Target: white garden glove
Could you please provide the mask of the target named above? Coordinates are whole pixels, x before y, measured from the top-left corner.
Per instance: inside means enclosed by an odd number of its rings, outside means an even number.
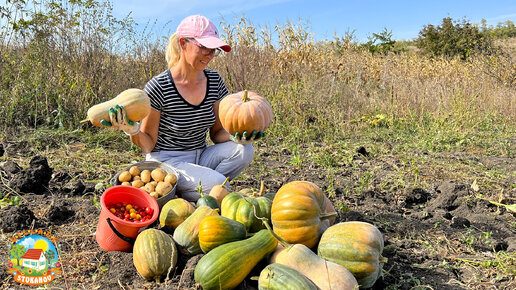
[[[116,129],[124,131],[125,134],[129,136],[134,136],[140,132],[140,122],[134,122],[128,119],[127,114],[123,106],[115,105],[115,107],[110,108],[109,111],[110,122],[103,120],[99,121],[103,126],[116,128]]]
[[[235,135],[230,135],[233,142],[240,144],[246,144],[251,143],[265,136],[265,132],[261,132],[253,131],[250,136],[249,136],[247,131],[245,131],[241,134],[238,132],[235,133]]]

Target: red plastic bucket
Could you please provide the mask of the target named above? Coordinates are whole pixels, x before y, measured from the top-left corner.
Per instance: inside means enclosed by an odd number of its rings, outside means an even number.
[[[101,211],[96,232],[96,239],[100,247],[106,251],[123,251],[127,252],[131,251],[135,240],[141,229],[151,224],[158,218],[159,212],[159,207],[155,199],[143,190],[135,187],[122,185],[118,185],[109,188],[104,192],[101,198]],[[123,202],[142,207],[149,207],[153,209],[153,215],[149,220],[142,222],[133,222],[123,220],[117,217],[107,208],[107,204],[114,203]]]

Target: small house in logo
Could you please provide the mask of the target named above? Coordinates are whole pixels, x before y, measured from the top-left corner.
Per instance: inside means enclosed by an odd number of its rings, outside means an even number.
[[[21,258],[22,264],[24,267],[31,268],[35,271],[40,271],[47,268],[47,260],[44,254],[42,249],[30,249],[26,251],[26,252]]]
[[[56,274],[61,273],[61,266],[59,262],[58,252],[52,241],[58,241],[48,233],[44,236],[32,234],[36,232],[32,230],[28,232],[19,233],[10,240],[14,243],[9,245],[10,259],[8,266],[8,273],[12,274],[17,282],[28,285],[40,285],[49,283],[54,279]],[[37,233],[44,234],[41,230]]]

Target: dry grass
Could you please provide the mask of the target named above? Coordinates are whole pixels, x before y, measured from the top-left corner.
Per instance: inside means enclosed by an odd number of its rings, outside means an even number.
[[[516,65],[511,53],[511,40],[502,42],[505,53],[494,56],[475,56],[466,61],[455,59],[424,57],[413,51],[396,54],[371,54],[352,42],[349,37],[315,42],[310,32],[310,27],[302,22],[295,23],[289,22],[273,28],[255,26],[250,20],[242,18],[236,25],[220,24],[223,36],[233,47],[232,52],[214,60],[209,67],[220,72],[231,92],[247,89],[256,90],[272,102],[275,110],[278,134],[293,131],[291,126],[297,127],[313,124],[310,129],[321,128],[316,135],[338,125],[342,135],[355,127],[349,125],[352,120],[381,113],[398,120],[420,121],[428,117],[441,122],[448,122],[459,131],[465,126],[474,127],[488,116],[506,119],[513,124],[516,111]],[[138,32],[130,19],[116,20],[110,13],[110,3],[89,8],[76,4],[64,3],[59,11],[47,10],[48,15],[57,16],[54,23],[43,22],[38,29],[30,26],[18,31],[6,26],[0,30],[0,68],[2,72],[0,110],[6,117],[3,128],[22,126],[51,126],[73,128],[82,120],[88,107],[113,97],[128,87],[142,88],[146,81],[166,68],[164,53],[167,36],[153,33],[151,29]],[[83,13],[78,20],[74,14],[77,10]],[[102,33],[82,33],[101,29]],[[21,11],[11,8],[14,16]]]

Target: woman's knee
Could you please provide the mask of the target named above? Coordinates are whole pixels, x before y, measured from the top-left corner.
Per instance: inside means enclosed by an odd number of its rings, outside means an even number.
[[[215,173],[214,174],[210,174],[210,176],[204,180],[203,181],[203,177],[200,178],[202,185],[204,194],[205,193],[209,193],[214,186],[223,184],[226,178],[225,176],[215,171]]]
[[[254,148],[252,144],[250,142],[249,144],[245,144],[241,146],[241,154],[243,162],[244,163],[247,165],[251,163],[254,156]]]

